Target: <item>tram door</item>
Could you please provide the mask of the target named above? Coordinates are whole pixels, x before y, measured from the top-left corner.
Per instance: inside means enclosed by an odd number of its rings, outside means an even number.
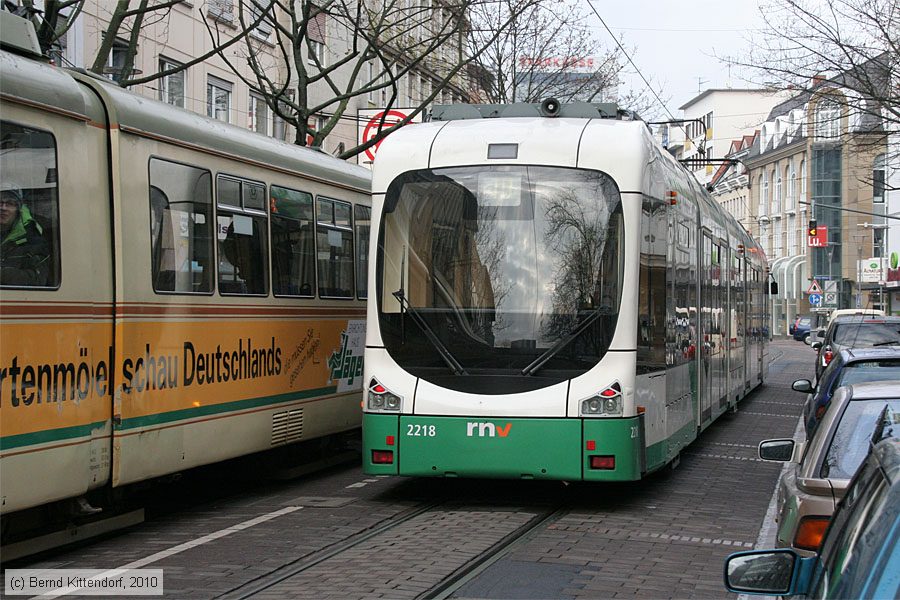
[[[714,245],[712,239],[705,230],[701,237],[701,256],[700,325],[699,347],[700,351],[700,401],[699,405],[700,415],[699,422],[702,429],[711,419],[715,372],[714,364],[715,356],[713,333],[715,288],[713,284],[713,259]]]

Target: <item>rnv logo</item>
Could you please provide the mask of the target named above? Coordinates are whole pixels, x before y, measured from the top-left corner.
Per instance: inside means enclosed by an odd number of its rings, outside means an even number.
[[[505,438],[509,435],[511,429],[512,423],[508,423],[503,427],[499,427],[490,422],[467,422],[467,436],[472,437],[493,437],[497,436]]]

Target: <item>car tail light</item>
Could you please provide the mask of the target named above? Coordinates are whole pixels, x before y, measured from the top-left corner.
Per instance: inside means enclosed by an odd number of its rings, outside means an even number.
[[[387,450],[372,450],[372,464],[393,464],[393,451]]]
[[[823,356],[823,366],[828,366],[834,357],[833,351],[829,348],[824,351]]]
[[[595,455],[590,457],[590,468],[597,470],[615,470],[615,455]]]
[[[830,520],[830,517],[812,516],[802,517],[799,523],[797,531],[794,538],[793,546],[800,549],[815,551],[819,549]]]

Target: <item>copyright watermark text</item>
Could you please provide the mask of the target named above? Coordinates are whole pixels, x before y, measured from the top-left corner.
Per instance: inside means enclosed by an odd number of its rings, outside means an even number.
[[[5,595],[25,595],[54,597],[68,595],[93,596],[163,596],[163,569],[7,569],[5,573]]]

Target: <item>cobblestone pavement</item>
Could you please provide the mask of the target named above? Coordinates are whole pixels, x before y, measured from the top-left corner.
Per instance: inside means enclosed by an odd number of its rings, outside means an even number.
[[[756,459],[756,444],[762,439],[792,435],[804,396],[790,390],[792,380],[811,375],[813,355],[807,346],[793,342],[775,342],[771,347],[772,356],[783,355],[771,365],[769,384],[741,403],[738,413],[724,415],[684,452],[679,466],[633,484],[597,485],[526,481],[422,480],[367,477],[356,467],[335,469],[285,483],[270,483],[154,519],[115,536],[37,561],[16,563],[13,567],[109,569],[133,565],[164,569],[166,598],[238,598],[259,588],[276,573],[285,573],[254,598],[416,598],[546,512],[565,507],[557,519],[539,528],[456,590],[456,598],[698,598],[727,596],[721,584],[723,558],[730,552],[754,547],[781,467]]]

